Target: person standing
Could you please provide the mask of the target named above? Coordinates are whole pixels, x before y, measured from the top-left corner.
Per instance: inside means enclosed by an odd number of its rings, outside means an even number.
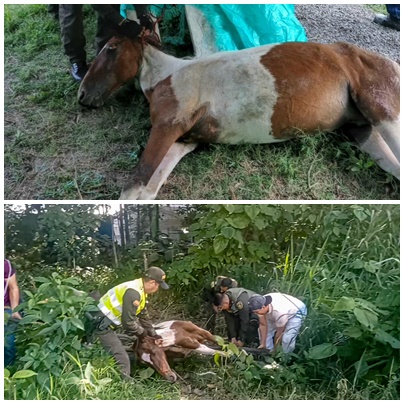
[[[387,12],[388,14],[387,16],[383,14],[376,14],[373,21],[378,24],[386,27],[394,29],[400,31],[400,5],[398,4],[393,4],[389,5],[386,5]]]
[[[100,298],[98,306],[100,312],[94,316],[94,320],[95,329],[94,334],[100,341],[105,350],[111,354],[115,359],[120,368],[123,380],[131,381],[130,370],[130,359],[126,351],[124,346],[114,331],[118,326],[122,326],[124,333],[134,340],[141,339],[147,336],[157,339],[162,339],[156,332],[147,316],[146,305],[147,295],[156,293],[160,286],[164,289],[170,288],[165,281],[166,276],[163,270],[157,267],[150,267],[143,277],[117,285],[111,289]]]
[[[19,287],[17,282],[16,273],[9,260],[5,259],[4,262],[4,310],[5,318],[4,333],[5,337],[4,352],[4,366],[7,366],[11,364],[15,361],[16,354],[15,337],[14,332],[17,324],[21,317],[20,313],[18,311],[14,311],[19,304],[20,300],[20,294]]]
[[[82,4],[61,4],[59,7],[59,20],[60,24],[62,41],[65,52],[70,61],[71,67],[70,71],[73,78],[78,82],[83,79],[88,70],[87,61],[87,57],[85,49],[86,43],[86,39],[84,33]],[[97,13],[96,54],[98,54],[111,37],[115,35],[123,35],[131,38],[135,38],[139,36],[145,28],[135,21],[129,20],[120,15],[120,4],[110,5],[105,5],[100,4],[91,6]],[[147,17],[147,5],[136,5],[135,8],[138,12],[141,21],[146,25]]]
[[[260,322],[259,330],[260,338],[260,344],[259,348],[266,348],[273,351],[280,343],[284,353],[293,352],[298,334],[304,319],[307,314],[307,309],[305,304],[295,297],[281,293],[270,293],[263,296],[257,294],[249,298],[248,305],[251,311],[259,316]]]

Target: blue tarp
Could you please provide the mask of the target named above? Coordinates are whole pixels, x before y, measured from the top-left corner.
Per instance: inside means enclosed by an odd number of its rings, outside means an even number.
[[[259,46],[266,44],[293,41],[306,41],[307,39],[303,28],[295,16],[293,5],[270,4],[235,5],[227,4],[221,5],[192,5],[201,10],[213,29],[217,49],[221,51],[230,50],[235,50]]]
[[[249,5],[243,4],[202,4],[198,5],[186,5],[187,9],[192,7],[198,9],[199,13],[188,13],[188,23],[193,39],[198,36],[200,40],[213,42],[209,47],[218,51],[238,50],[267,44],[294,41],[307,41],[304,29],[296,17],[294,11],[294,5],[270,4],[253,4]],[[133,5],[121,5],[122,14],[126,16],[126,9],[133,9]],[[152,12],[158,14],[162,7],[152,7]],[[178,4],[177,9],[184,11],[184,6]],[[192,35],[194,30],[196,35]]]

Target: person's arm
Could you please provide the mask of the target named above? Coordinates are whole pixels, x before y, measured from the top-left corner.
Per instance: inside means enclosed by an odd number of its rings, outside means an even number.
[[[249,322],[250,320],[248,305],[246,303],[243,308],[239,310],[240,324],[240,339],[242,343],[244,343],[248,337]],[[241,347],[244,344],[240,344]]]
[[[226,311],[223,311],[225,319],[227,329],[229,338],[231,342],[235,342],[233,341],[236,340],[237,336],[237,332],[235,326],[234,314]]]
[[[276,348],[278,344],[282,341],[283,334],[285,330],[286,326],[286,324],[280,327],[277,327],[276,330],[274,338],[274,349]]]
[[[117,10],[113,7],[110,5],[95,4],[97,5],[91,5],[92,7],[103,19],[108,20],[114,23],[119,26],[122,25],[122,24],[125,19],[126,18],[122,17],[118,10]]]
[[[147,335],[147,332],[140,322],[136,312],[140,303],[141,296],[140,296],[139,292],[133,289],[127,289],[123,297],[122,314],[121,322],[122,320],[122,326],[126,334],[133,335],[138,337]]]
[[[147,334],[148,335],[154,337],[158,336],[158,335],[155,330],[150,319],[148,315],[147,308],[146,308],[140,313],[139,318],[139,320],[144,329],[146,330]]]
[[[16,277],[16,274],[13,274],[8,280],[9,295],[11,308],[13,311],[19,304],[20,298],[20,294],[18,285]],[[21,319],[21,315],[17,312],[12,312],[12,317],[17,319]]]
[[[259,345],[258,349],[266,348],[266,342],[268,330],[267,316],[265,315],[259,315],[259,329],[260,347]]]

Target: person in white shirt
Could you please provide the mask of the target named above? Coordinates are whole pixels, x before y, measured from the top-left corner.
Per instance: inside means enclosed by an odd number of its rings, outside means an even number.
[[[287,353],[292,352],[295,348],[296,339],[304,319],[307,314],[307,309],[305,304],[295,297],[281,293],[270,293],[263,296],[258,294],[254,295],[249,299],[248,304],[251,311],[259,315],[260,323],[259,329],[260,343],[259,348],[266,348],[273,351],[277,345],[281,343],[283,351]]]

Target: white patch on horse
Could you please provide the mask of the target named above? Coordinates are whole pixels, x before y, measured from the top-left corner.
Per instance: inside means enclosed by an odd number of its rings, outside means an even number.
[[[379,132],[382,137],[387,144],[398,161],[400,163],[400,115],[396,120],[392,121],[383,121],[374,126]]]
[[[189,60],[182,60],[166,54],[156,49],[152,46],[145,46],[143,58],[143,62],[139,79],[142,90],[145,91],[156,86],[160,82],[189,62]]]
[[[275,85],[275,78],[260,62],[262,56],[268,53],[273,46],[267,46],[263,48],[253,48],[235,52],[222,52],[195,60],[173,73],[171,82],[175,96],[179,106],[176,116],[176,121],[186,120],[189,116],[190,111],[196,111],[202,104],[210,105],[207,114],[217,120],[219,129],[218,143],[232,144],[243,143],[271,143],[285,140],[273,138],[271,120],[278,97]]]
[[[195,349],[195,351],[204,355],[214,355],[215,353],[219,353],[220,355],[225,356],[225,353],[222,351],[217,350],[210,348],[203,344],[200,344],[198,348]]]
[[[169,321],[161,323],[160,323],[155,326],[155,330],[157,334],[161,336],[163,340],[163,342],[162,346],[165,347],[171,346],[175,345],[175,340],[176,340],[175,336],[176,334],[175,330],[174,330],[170,328],[174,321]]]
[[[185,143],[175,142],[170,148],[165,156],[157,168],[154,172],[146,186],[141,186],[124,191],[119,198],[125,200],[150,200],[155,199],[159,190],[178,163],[184,156],[192,151],[197,147],[197,143]]]
[[[152,365],[153,365],[152,360],[151,362],[150,354],[146,353],[143,353],[141,357],[142,361],[143,361]]]

